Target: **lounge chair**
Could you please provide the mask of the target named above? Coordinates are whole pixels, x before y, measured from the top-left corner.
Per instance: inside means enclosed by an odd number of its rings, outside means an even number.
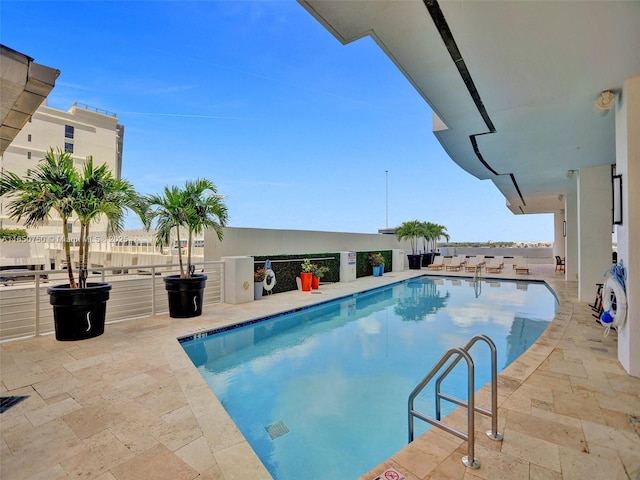
[[[456,256],[458,257],[454,257],[458,259],[461,266],[465,266],[467,264],[467,260],[466,255],[462,254]]]
[[[454,271],[459,271],[462,269],[462,265],[461,260],[459,257],[454,257],[449,264],[445,264],[445,271],[456,270]]]
[[[481,268],[484,264],[484,255],[478,255],[470,258],[465,267],[465,271],[470,272],[475,272],[476,268],[479,267]]]
[[[501,256],[496,256],[492,259],[491,259],[486,263],[485,268],[486,272],[499,273],[503,267],[504,266],[503,257]]]
[[[557,272],[565,272],[565,259],[564,259],[559,256],[555,256],[556,261],[555,270]]]
[[[433,263],[429,264],[427,267],[428,270],[442,270],[444,267],[444,257],[441,255],[439,255],[434,258]]]
[[[515,264],[514,262],[514,268],[516,272],[516,274],[529,274],[529,270],[528,259],[525,257],[518,257],[517,256]]]

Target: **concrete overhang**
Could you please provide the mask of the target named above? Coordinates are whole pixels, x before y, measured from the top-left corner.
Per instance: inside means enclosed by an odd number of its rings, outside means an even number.
[[[0,129],[0,155],[2,154],[41,104],[55,85],[55,82],[61,71],[35,63],[33,59],[5,46],[0,44],[0,81],[1,103],[0,118],[2,122]]]
[[[344,45],[368,35],[374,40],[432,108],[434,113],[433,132],[449,156],[465,170],[480,179],[491,180],[506,198],[507,207],[514,213],[552,213],[564,208],[563,196],[576,189],[576,176],[568,177],[566,172],[587,167],[615,163],[615,114],[600,116],[593,113],[594,103],[602,91],[620,92],[626,79],[640,75],[640,2],[523,2],[406,0],[371,0],[351,1],[299,0],[297,1]]]

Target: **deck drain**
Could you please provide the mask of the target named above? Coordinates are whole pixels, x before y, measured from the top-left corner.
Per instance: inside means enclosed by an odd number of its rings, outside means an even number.
[[[266,427],[265,428],[271,439],[273,440],[286,434],[290,431],[286,425],[282,420],[280,420]]]
[[[10,396],[8,397],[0,397],[0,413],[3,413],[19,403],[25,399],[29,396]]]

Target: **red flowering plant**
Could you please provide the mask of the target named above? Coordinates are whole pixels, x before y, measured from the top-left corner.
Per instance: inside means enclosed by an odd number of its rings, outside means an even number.
[[[319,266],[316,264],[312,264],[312,272],[314,276],[320,279],[322,279],[326,273],[328,273],[330,269],[326,266]]]
[[[376,266],[385,265],[385,261],[384,256],[380,253],[370,253],[368,257],[369,262],[372,266]]]
[[[254,273],[254,282],[263,282],[266,277],[267,273],[267,270],[261,267],[257,269]]]

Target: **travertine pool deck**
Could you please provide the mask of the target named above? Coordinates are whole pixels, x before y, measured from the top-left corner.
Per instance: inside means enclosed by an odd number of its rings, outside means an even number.
[[[178,337],[287,310],[427,273],[424,269],[363,278],[356,282],[322,285],[319,293],[291,292],[270,296],[249,304],[208,306],[202,316],[191,320],[159,316],[108,325],[104,336],[79,342],[57,342],[52,335],[1,344],[0,394],[29,397],[0,415],[1,447],[0,479],[187,480],[258,480],[271,478],[177,342]],[[390,467],[412,480],[439,479],[533,479],[640,479],[640,379],[628,376],[616,359],[616,332],[605,338],[588,305],[577,301],[577,283],[567,281],[549,265],[531,265],[531,275],[516,275],[507,269],[485,277],[544,279],[553,288],[561,303],[555,319],[535,345],[499,375],[499,429],[505,441],[496,443],[486,437],[489,421],[478,414],[475,455],[482,467],[470,471],[460,462],[467,449],[467,443],[434,428],[362,478],[371,480]],[[458,409],[446,419],[461,429],[467,423],[464,409]],[[478,405],[489,406],[485,389],[476,397]],[[311,480],[302,471],[299,479]],[[448,271],[446,275],[466,275]]]

